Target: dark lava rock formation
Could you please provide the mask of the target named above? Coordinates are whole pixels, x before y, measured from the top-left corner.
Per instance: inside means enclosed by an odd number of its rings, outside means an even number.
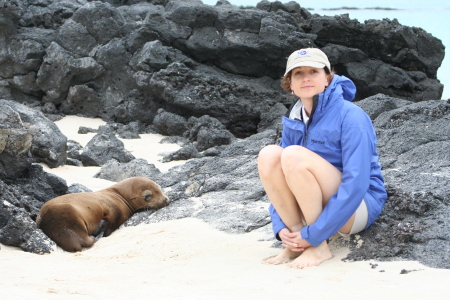
[[[441,99],[443,87],[435,77],[444,57],[444,47],[441,41],[419,28],[403,26],[395,20],[369,21],[361,23],[344,15],[333,17],[314,15],[294,2],[285,3],[262,1],[254,9],[241,9],[221,0],[214,6],[204,5],[200,0],[180,1],[157,0],[135,1],[42,0],[38,1],[11,0],[4,3],[0,10],[0,97],[39,107],[46,114],[78,114],[126,124],[138,120],[146,124],[151,124],[159,108],[186,118],[208,115],[217,119],[237,137],[246,137],[256,132],[262,115],[277,103],[289,104],[290,100],[280,88],[278,80],[283,73],[287,57],[296,49],[307,47],[319,47],[327,53],[337,73],[348,76],[358,87],[357,101],[379,93],[412,101]]]

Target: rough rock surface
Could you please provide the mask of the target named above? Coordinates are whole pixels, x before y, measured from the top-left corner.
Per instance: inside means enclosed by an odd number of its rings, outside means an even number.
[[[378,146],[381,162],[384,168],[383,173],[389,197],[381,216],[362,236],[366,246],[357,249],[350,254],[348,258],[357,259],[368,257],[380,258],[397,257],[418,260],[430,266],[450,268],[450,260],[448,256],[442,254],[450,251],[449,213],[450,205],[450,140],[449,122],[450,118],[450,101],[431,100],[407,105],[381,113],[374,121],[379,141]],[[395,101],[388,101],[390,107]]]
[[[44,116],[41,112],[16,102],[0,99],[0,134],[1,138],[0,145],[0,178],[13,178],[19,176],[23,170],[25,170],[30,162],[41,162],[46,164],[51,167],[56,167],[65,164],[67,156],[67,139],[53,122]]]
[[[47,201],[53,198],[66,193],[68,189],[66,182],[57,176],[44,172],[41,166],[37,165],[29,165],[27,170],[22,177],[11,180],[0,180],[0,243],[19,247],[26,251],[40,254],[49,253],[55,249],[56,244],[52,241],[39,229],[36,226],[35,220],[41,206]]]
[[[0,243],[16,246],[33,253],[49,253],[55,246],[34,224],[37,212],[44,202],[59,195],[87,190],[81,185],[67,186],[64,180],[45,172],[32,162],[42,161],[56,167],[62,163],[81,163],[81,156],[101,144],[101,149],[92,157],[108,157],[96,163],[103,166],[97,177],[117,181],[130,176],[146,176],[158,182],[173,202],[162,210],[137,213],[125,225],[131,225],[195,216],[226,232],[241,233],[261,228],[269,230],[268,200],[258,177],[256,159],[260,148],[279,141],[280,119],[292,99],[280,90],[277,78],[282,74],[286,58],[293,50],[307,46],[321,47],[328,55],[337,72],[353,79],[358,86],[358,104],[372,117],[378,138],[378,147],[389,198],[380,217],[367,231],[351,238],[349,259],[414,259],[433,267],[450,268],[450,241],[449,228],[450,182],[450,102],[440,100],[442,86],[436,79],[436,71],[442,61],[444,50],[442,43],[421,29],[402,26],[395,20],[369,21],[362,24],[345,16],[323,17],[311,14],[294,2],[286,3],[262,1],[253,9],[239,9],[222,0],[215,6],[204,5],[199,1],[169,1],[163,0],[137,1],[107,1],[65,0],[57,2],[12,0],[0,7],[0,98],[13,100],[0,102]],[[186,163],[162,173],[150,162],[130,157],[117,141],[116,135],[137,139],[137,134],[154,130],[171,136],[165,140],[181,144],[182,149],[166,156],[165,160],[190,158]],[[51,121],[66,113],[105,118],[109,123],[97,130],[97,138],[84,148],[62,136]],[[121,155],[103,155],[117,146]]]
[[[98,133],[93,137],[83,149],[79,157],[84,166],[100,166],[104,164],[111,159],[114,159],[120,162],[128,162],[135,158],[131,153],[124,148],[124,144],[116,137],[114,133]]]
[[[79,114],[125,124],[136,121],[151,125],[160,107],[185,119],[207,115],[217,119],[237,137],[247,137],[260,128],[262,116],[278,103],[289,104],[290,98],[279,88],[279,78],[283,73],[286,59],[292,51],[305,47],[320,47],[328,54],[331,62],[337,72],[352,79],[358,87],[357,101],[379,93],[412,101],[441,99],[443,87],[435,77],[444,57],[443,43],[420,28],[403,26],[395,20],[372,20],[361,23],[344,15],[331,17],[314,15],[294,1],[287,3],[262,1],[254,8],[242,9],[222,0],[214,6],[205,5],[200,1],[175,0],[119,1],[115,0],[93,1],[84,0],[38,1],[12,0],[4,3],[0,9],[0,97],[39,107],[45,114]]]

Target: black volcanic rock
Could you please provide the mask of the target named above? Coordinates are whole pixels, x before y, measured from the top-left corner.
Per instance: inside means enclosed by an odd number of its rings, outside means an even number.
[[[124,144],[116,137],[114,133],[98,133],[93,137],[83,149],[79,157],[84,166],[101,166],[111,159],[115,159],[119,162],[129,162],[135,158],[131,153],[124,148]]]
[[[188,124],[187,120],[183,117],[173,113],[167,112],[162,109],[159,109],[153,121],[154,129],[159,133],[164,135],[173,136],[182,136],[188,129]]]
[[[321,47],[329,56],[331,62],[338,74],[346,75],[357,84],[357,101],[379,93],[416,102],[440,99],[444,87],[435,77],[445,55],[442,42],[420,28],[403,26],[396,20],[372,20],[361,23],[344,15],[331,17],[312,14],[295,2],[286,3],[262,1],[254,8],[242,9],[220,0],[215,6],[204,5],[201,1],[80,1],[72,0],[31,2],[18,0],[5,4],[1,10],[0,77],[0,97],[24,103],[37,103],[48,113],[78,114],[123,123],[138,121],[148,125],[152,123],[159,108],[187,119],[207,115],[216,118],[236,137],[245,137],[265,129],[265,114],[279,103],[288,106],[291,101],[280,88],[278,79],[283,73],[287,57],[294,50],[306,47]]]
[[[47,201],[53,198],[66,193],[68,188],[64,180],[54,175],[44,172],[41,166],[37,165],[30,165],[28,170],[20,178],[4,181],[0,180],[0,243],[21,248],[25,251],[40,254],[49,253],[56,248],[56,244],[52,241],[39,229],[36,226],[35,220],[41,206]]]
[[[41,162],[46,164],[50,167],[56,167],[64,164],[67,157],[67,139],[55,124],[47,118],[39,111],[13,101],[4,100],[0,100],[1,112],[0,117],[1,124],[0,133],[2,136],[0,145],[0,164],[2,169],[0,177],[17,177],[22,171],[26,169],[28,164],[32,162]]]

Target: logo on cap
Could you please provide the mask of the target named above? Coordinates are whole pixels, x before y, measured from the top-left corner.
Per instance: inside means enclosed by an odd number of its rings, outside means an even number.
[[[303,50],[298,53],[300,55],[306,55],[307,53],[307,51]]]

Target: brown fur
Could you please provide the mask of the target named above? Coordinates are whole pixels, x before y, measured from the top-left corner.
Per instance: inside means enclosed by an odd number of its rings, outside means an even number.
[[[156,183],[148,178],[140,177],[133,177],[124,180],[108,188],[95,192],[67,194],[50,200],[43,205],[36,219],[37,226],[63,249],[72,252],[81,251],[83,247],[90,247],[94,244],[95,240],[91,234],[97,234],[103,231],[105,237],[109,235],[129,218],[138,210],[161,208],[169,204],[170,200],[164,194]]]

